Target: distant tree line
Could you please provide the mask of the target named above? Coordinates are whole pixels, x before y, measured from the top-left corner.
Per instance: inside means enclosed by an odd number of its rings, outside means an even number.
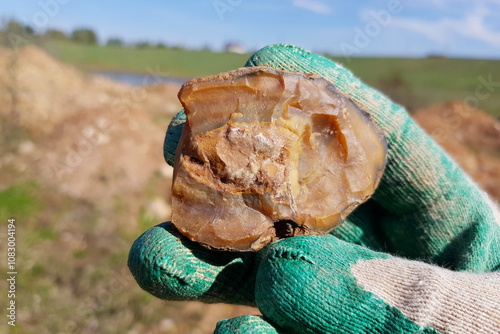
[[[38,33],[31,27],[13,19],[0,21],[0,45],[9,46],[24,44],[42,44],[47,41],[70,41],[83,44],[91,45],[95,45],[99,44],[99,38],[94,30],[86,27],[77,28],[68,33],[58,29],[51,28],[42,33]],[[141,41],[127,45],[120,37],[112,37],[103,43],[106,46],[121,48],[119,47],[131,47],[139,49],[148,49],[152,48],[161,49],[185,49],[181,46],[167,45],[164,43],[152,43],[148,41]]]
[[[43,33],[38,33],[30,26],[15,20],[12,19],[8,20],[4,20],[0,24],[0,44],[7,46],[12,46],[15,44],[39,44],[45,40],[70,40],[79,43],[94,45],[98,43],[98,38],[96,34],[92,29],[86,28],[79,28],[75,29],[69,34],[68,34],[61,30],[55,29],[48,29]]]

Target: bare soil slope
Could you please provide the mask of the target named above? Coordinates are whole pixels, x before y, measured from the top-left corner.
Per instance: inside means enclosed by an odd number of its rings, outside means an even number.
[[[439,143],[474,180],[498,202],[500,202],[500,121],[480,110],[474,109],[461,102],[450,102],[442,104],[437,104],[425,109],[418,110],[413,116],[418,123]]]

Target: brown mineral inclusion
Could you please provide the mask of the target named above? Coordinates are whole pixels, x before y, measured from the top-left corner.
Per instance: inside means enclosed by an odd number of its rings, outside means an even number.
[[[285,237],[310,234],[324,234],[338,226],[354,208],[369,198],[374,192],[385,166],[387,148],[385,138],[366,112],[360,109],[326,80],[316,75],[287,72],[265,67],[249,67],[187,82],[180,88],[179,99],[184,107],[187,119],[176,153],[172,191],[173,203],[172,221],[179,231],[190,239],[210,248],[227,250],[250,251],[258,250],[271,241]]]

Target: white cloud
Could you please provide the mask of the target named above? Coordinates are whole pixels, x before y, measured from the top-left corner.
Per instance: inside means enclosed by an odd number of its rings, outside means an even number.
[[[447,17],[436,21],[428,21],[419,19],[407,18],[394,18],[391,24],[395,27],[406,29],[424,35],[429,39],[436,42],[442,42],[453,39],[458,36],[473,39],[495,47],[500,47],[500,30],[495,30],[489,27],[485,23],[485,19],[492,13],[480,4],[471,10],[461,18],[451,18]]]
[[[436,22],[430,22],[418,19],[393,18],[391,25],[394,27],[401,28],[421,34],[425,36],[429,39],[436,42],[443,42],[449,39],[448,27],[449,23],[446,19],[440,20]]]
[[[463,35],[463,36],[475,39],[480,40],[492,46],[500,46],[500,31],[494,31],[490,29],[485,25],[484,20],[487,14],[484,10],[478,9],[473,13],[465,17],[464,22],[456,22],[459,23],[456,27],[457,31]]]
[[[308,10],[315,13],[320,14],[326,15],[331,13],[331,10],[329,6],[325,4],[318,1],[312,0],[293,0],[293,5],[296,7]]]

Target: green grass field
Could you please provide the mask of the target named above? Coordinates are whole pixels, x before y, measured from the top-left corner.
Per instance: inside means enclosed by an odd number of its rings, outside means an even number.
[[[495,116],[500,116],[500,61],[486,60],[456,59],[439,58],[419,59],[389,58],[358,58],[346,59],[333,57],[350,69],[365,82],[381,90],[398,102],[413,110],[425,107],[433,103],[454,100],[462,101],[469,97],[478,96],[480,108]],[[87,70],[111,70],[147,73],[151,69],[156,69],[167,76],[189,78],[215,74],[240,67],[244,64],[250,54],[216,53],[207,51],[197,51],[166,49],[141,49],[84,45],[67,42],[51,42],[46,44],[46,49],[59,59]],[[494,84],[488,87],[482,87],[482,82],[491,80]]]
[[[162,49],[150,48],[144,49],[77,44],[69,42],[54,42],[46,44],[46,49],[53,55],[61,60],[89,70],[111,70],[147,73],[150,68],[159,68],[164,75],[185,78],[189,78],[214,74],[236,68],[241,67],[249,56],[230,53],[216,53],[209,51],[191,51],[175,49]]]

